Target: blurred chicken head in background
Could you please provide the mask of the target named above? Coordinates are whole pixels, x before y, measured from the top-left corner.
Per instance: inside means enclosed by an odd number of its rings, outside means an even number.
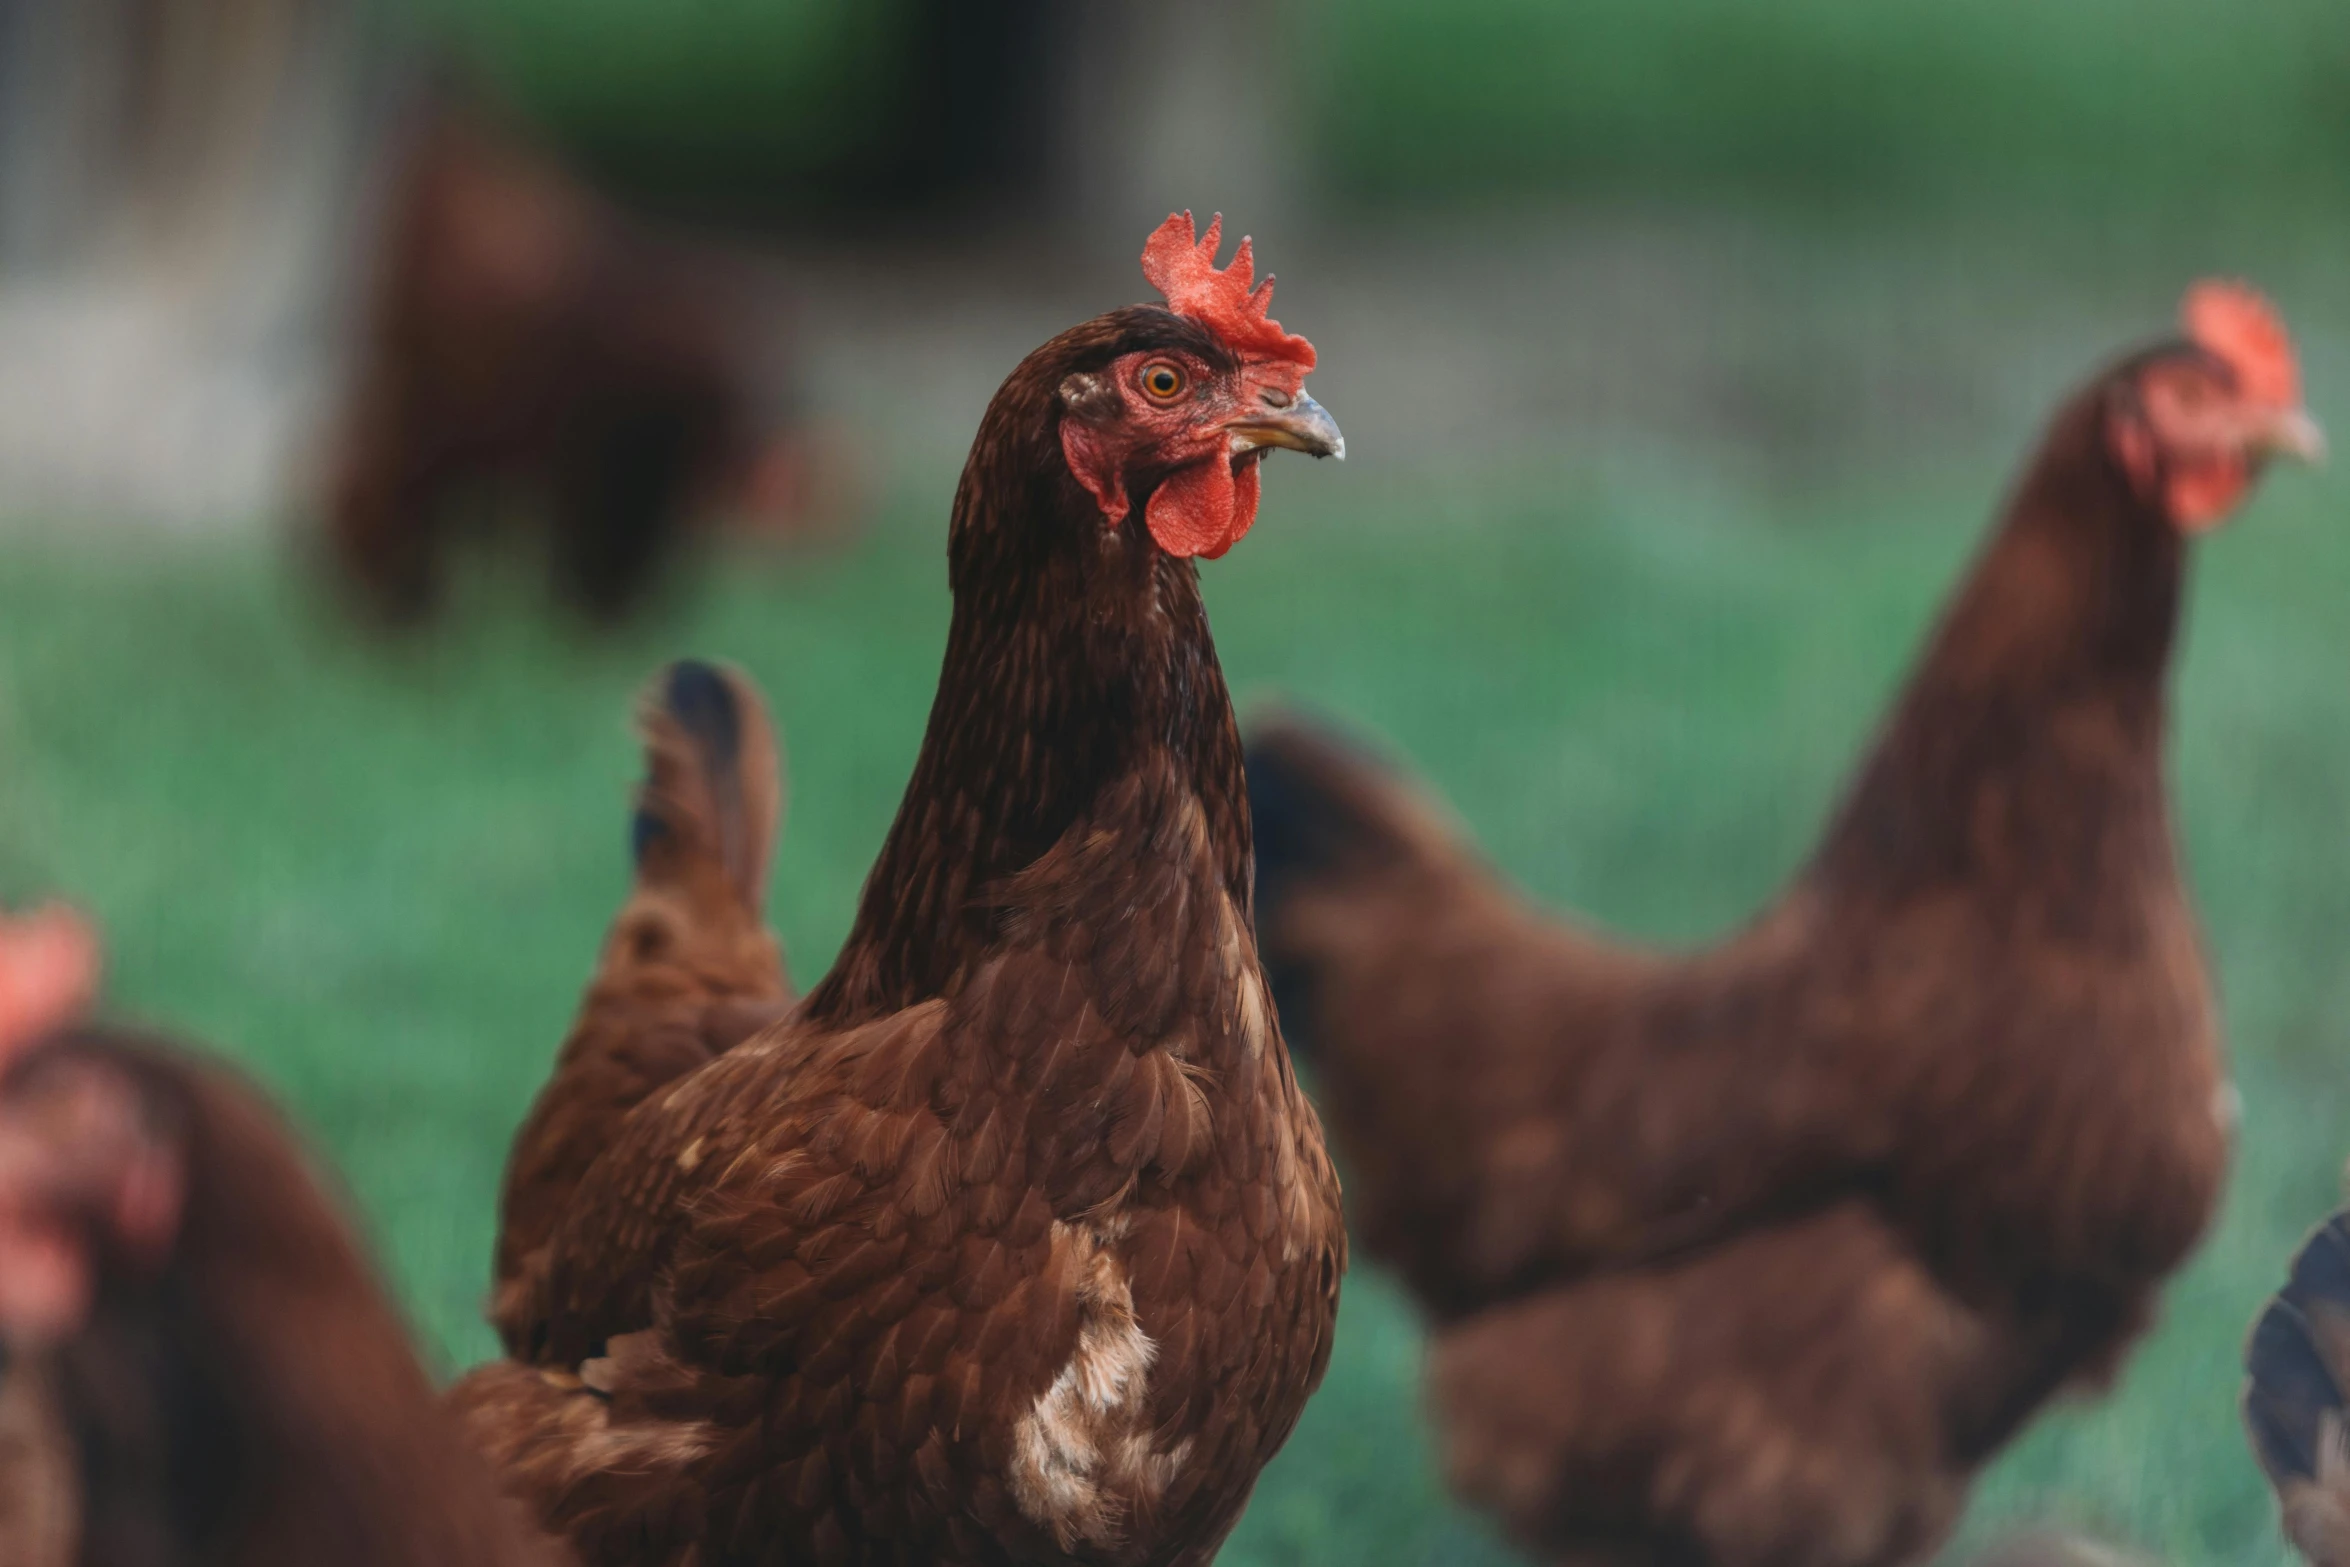
[[[1261,493],[1257,465],[1275,447],[1344,459],[1344,439],[1333,419],[1302,388],[1317,359],[1311,344],[1267,316],[1274,278],[1254,283],[1251,241],[1243,237],[1228,267],[1214,265],[1222,230],[1220,214],[1196,240],[1192,216],[1174,213],[1151,237],[1142,256],[1143,271],[1174,313],[1207,330],[1210,341],[1194,349],[1174,344],[1126,353],[1100,371],[1071,375],[1060,390],[1068,416],[1060,426],[1065,460],[1114,528],[1127,516],[1130,490],[1151,486],[1144,519],[1155,542],[1172,556],[1219,558],[1252,526]]]
[[[2303,407],[2296,352],[2279,316],[2264,297],[2240,283],[2206,280],[2190,289],[2181,308],[2185,341],[2147,356],[2119,385],[2109,420],[2109,440],[2114,454],[2143,498],[2159,506],[2177,528],[2193,535],[2214,528],[2236,508],[2269,458],[2283,456],[2315,463],[2324,456],[2323,432]]]
[[[151,1266],[167,1253],[181,1204],[181,1176],[177,1144],[128,1075],[100,1061],[45,1057],[40,1043],[83,1012],[94,998],[100,963],[98,938],[77,915],[55,908],[0,922],[0,1342],[47,1343],[75,1329],[90,1306],[100,1269],[112,1260]]]

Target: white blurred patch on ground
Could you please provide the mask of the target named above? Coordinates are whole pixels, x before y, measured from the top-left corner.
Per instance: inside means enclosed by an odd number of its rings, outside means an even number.
[[[317,357],[293,342],[242,341],[168,283],[134,275],[60,278],[0,287],[0,506],[62,523],[101,519],[148,522],[177,530],[257,523],[280,507],[312,411],[326,393]]]
[[[0,514],[43,527],[129,522],[182,530],[251,527],[285,509],[333,380],[351,263],[364,242],[368,153],[387,93],[354,66],[357,13],[343,0],[74,0],[0,0]]]

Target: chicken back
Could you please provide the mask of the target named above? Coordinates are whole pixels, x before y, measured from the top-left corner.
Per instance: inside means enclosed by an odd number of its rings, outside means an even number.
[[[1154,236],[1144,264],[1171,306],[1119,309],[1055,337],[1015,369],[987,411],[957,495],[948,557],[955,604],[939,691],[914,775],[836,966],[788,1018],[693,1069],[631,1111],[567,1201],[524,1309],[503,1324],[528,1354],[474,1371],[453,1396],[509,1483],[592,1562],[1192,1563],[1210,1559],[1327,1365],[1344,1253],[1337,1189],[1315,1116],[1297,1089],[1254,949],[1249,824],[1239,741],[1190,557],[1222,553],[1254,520],[1261,457],[1277,445],[1336,455],[1337,428],[1301,387],[1312,351],[1269,321],[1244,255],[1226,270],[1179,216]]]
[[[1440,1319],[1430,1376],[1456,1485],[1561,1559],[1869,1567],[1919,1556],[1944,1536],[1972,1474],[2052,1392],[2111,1370],[2213,1212],[2233,1116],[2208,976],[2178,868],[2162,777],[2164,694],[2189,538],[2224,516],[2268,456],[2315,446],[2282,331],[2256,296],[2222,284],[2190,296],[2187,334],[2102,374],[2062,409],[1811,861],[1777,903],[1720,946],[1684,955],[1636,949],[1547,917],[1502,885],[1440,812],[1375,763],[1298,720],[1270,722],[1249,746],[1266,956],[1348,1171],[1358,1233]]]

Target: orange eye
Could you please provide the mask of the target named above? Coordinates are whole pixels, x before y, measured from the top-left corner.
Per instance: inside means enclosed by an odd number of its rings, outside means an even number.
[[[1187,383],[1183,372],[1173,364],[1161,361],[1148,364],[1140,371],[1139,382],[1144,393],[1154,401],[1163,403],[1172,401],[1184,391]]]

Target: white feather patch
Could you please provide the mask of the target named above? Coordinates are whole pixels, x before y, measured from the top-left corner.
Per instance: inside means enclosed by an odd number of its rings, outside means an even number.
[[[1148,1377],[1158,1347],[1136,1320],[1128,1278],[1110,1248],[1119,1225],[1100,1227],[1053,1224],[1054,1250],[1073,1270],[1080,1326],[1073,1354],[1016,1427],[1008,1484],[1014,1501],[1028,1518],[1052,1531],[1062,1549],[1114,1543],[1133,1509],[1155,1502],[1181,1464],[1188,1442],[1169,1454],[1153,1448],[1145,1423]]]

